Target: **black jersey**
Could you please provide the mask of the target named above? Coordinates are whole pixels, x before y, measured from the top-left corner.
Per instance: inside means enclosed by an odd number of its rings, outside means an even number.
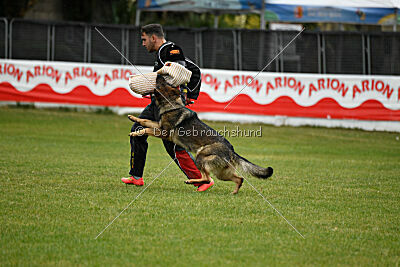
[[[191,78],[189,82],[185,87],[187,88],[187,97],[191,99],[197,99],[199,95],[201,84],[201,72],[199,67],[190,60],[185,57],[182,49],[174,43],[169,41],[161,45],[156,54],[153,72],[155,72],[163,67],[167,61],[176,62],[184,66],[192,72]]]
[[[156,54],[156,55],[153,72],[155,72],[160,69],[164,66],[165,62],[169,61],[172,62],[184,63],[185,61],[185,57],[181,48],[172,42],[169,42],[169,41],[161,45]]]

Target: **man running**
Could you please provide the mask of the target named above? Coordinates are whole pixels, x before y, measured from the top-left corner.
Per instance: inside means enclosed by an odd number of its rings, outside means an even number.
[[[142,45],[151,53],[156,52],[155,62],[153,71],[155,72],[163,67],[166,61],[175,62],[185,66],[185,58],[182,49],[172,42],[165,40],[164,33],[161,25],[157,24],[149,24],[141,28],[141,37]],[[143,174],[148,146],[147,139],[147,135],[144,136],[130,137],[131,150],[130,173],[130,177],[120,179],[126,184],[133,184],[137,186],[144,186]],[[164,147],[170,156],[186,176],[190,179],[201,179],[201,173],[197,168],[191,155],[181,147],[169,141],[163,140]],[[151,102],[142,112],[138,118],[148,119],[154,121],[160,121],[159,111],[153,96],[151,96]],[[210,184],[193,184],[197,187],[197,191],[205,191],[213,185],[215,181],[211,180]],[[181,85],[181,95],[184,103],[186,103],[186,97],[187,89]],[[135,132],[138,127],[143,127],[135,122],[130,131]]]

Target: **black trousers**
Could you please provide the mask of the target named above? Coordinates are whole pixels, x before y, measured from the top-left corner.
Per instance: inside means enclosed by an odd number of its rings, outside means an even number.
[[[167,140],[163,140],[164,147],[169,155],[174,160],[177,165],[189,179],[197,179],[201,178],[200,172],[195,165],[193,157],[183,148]],[[145,165],[148,146],[147,140],[148,136],[144,135],[142,136],[130,137],[131,152],[130,169],[129,174],[133,176],[142,177],[143,175]],[[142,112],[139,116],[139,118],[152,120],[153,121],[159,121],[160,117],[159,110],[153,98],[152,101]],[[135,131],[144,127],[139,124],[140,123],[135,122],[131,128],[131,132]]]

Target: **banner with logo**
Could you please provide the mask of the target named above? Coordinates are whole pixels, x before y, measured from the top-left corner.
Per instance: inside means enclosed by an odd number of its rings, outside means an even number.
[[[202,69],[202,84],[200,96],[190,108],[199,112],[208,112],[224,114],[240,114],[266,116],[282,116],[304,118],[340,119],[383,121],[400,121],[400,78],[393,76],[374,76],[303,74],[233,71]],[[114,65],[18,60],[0,60],[0,101],[15,102],[48,103],[118,107],[131,107],[142,108],[149,104],[150,100],[132,92],[128,85],[129,75],[152,72],[152,67],[146,66],[137,67]]]
[[[266,6],[265,17],[267,21],[304,22],[329,22],[346,23],[369,24],[394,25],[397,21],[396,8],[370,8],[366,7],[360,8],[355,7],[325,6],[289,5],[291,4],[267,4]]]
[[[262,0],[221,0],[217,1],[213,0],[200,0],[192,1],[170,0],[138,0],[138,8],[141,9],[153,11],[169,11],[167,10],[176,11],[197,11],[197,12],[213,10],[222,10],[227,11],[231,10],[242,11],[257,10],[261,9],[262,4]]]

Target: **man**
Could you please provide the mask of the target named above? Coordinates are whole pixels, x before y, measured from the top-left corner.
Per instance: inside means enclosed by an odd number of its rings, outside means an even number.
[[[167,61],[176,62],[185,66],[185,58],[182,49],[174,43],[166,41],[164,35],[161,25],[157,24],[149,24],[141,28],[141,37],[142,45],[151,53],[156,52],[154,68],[154,72],[162,68]],[[133,184],[137,186],[144,186],[143,173],[145,164],[148,145],[147,140],[147,135],[144,136],[130,137],[131,150],[130,173],[130,177],[120,179],[126,184]],[[197,168],[191,155],[181,147],[169,141],[163,140],[164,147],[170,156],[186,176],[190,179],[197,179],[201,178],[201,173]],[[160,117],[158,108],[156,105],[154,97],[152,95],[151,102],[138,117],[155,121],[159,121]],[[211,180],[210,184],[193,184],[197,187],[197,191],[205,191],[213,185],[215,181]],[[187,91],[182,85],[181,90],[182,97],[185,104]],[[130,132],[134,132],[138,127],[142,127],[139,123],[134,123]]]

